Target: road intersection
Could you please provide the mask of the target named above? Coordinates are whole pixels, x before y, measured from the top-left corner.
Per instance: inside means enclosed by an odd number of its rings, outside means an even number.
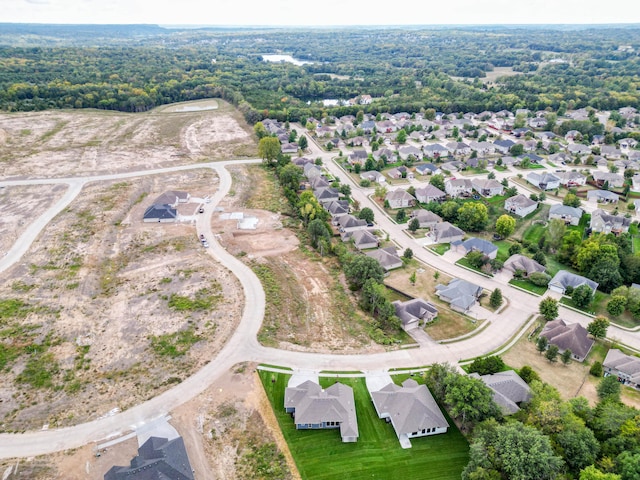
[[[488,326],[476,334],[457,342],[431,345],[427,348],[397,350],[383,353],[360,355],[326,354],[288,351],[265,347],[259,344],[257,337],[265,311],[265,295],[260,282],[248,266],[229,253],[220,245],[211,229],[211,217],[221,199],[230,191],[232,179],[227,167],[240,164],[257,163],[261,160],[239,160],[223,162],[203,163],[136,172],[72,178],[0,181],[0,186],[46,184],[66,184],[69,188],[60,199],[30,225],[0,261],[0,272],[5,271],[21,259],[40,233],[54,217],[71,203],[88,183],[124,179],[184,170],[208,168],[215,170],[220,178],[219,188],[205,207],[205,212],[197,217],[196,228],[198,235],[203,234],[212,246],[206,251],[237,276],[246,299],[240,325],[219,354],[192,376],[156,397],[117,414],[68,428],[0,435],[0,458],[8,458],[34,456],[78,447],[90,443],[115,438],[168,413],[173,409],[200,394],[237,363],[249,361],[279,365],[308,371],[339,370],[383,371],[393,368],[405,368],[422,366],[440,362],[454,363],[498,350],[515,341],[518,334],[537,312],[540,298],[514,288],[494,278],[486,278],[464,269],[425,249],[387,216],[381,213],[376,217],[379,228],[389,234],[401,249],[411,248],[418,260],[452,276],[479,284],[489,290],[501,288],[510,305],[498,313],[489,314]],[[378,208],[369,197],[370,192],[358,186],[331,159],[331,155],[322,151],[310,140],[312,155],[321,158],[330,172],[352,187],[352,196],[364,207]],[[640,351],[640,336],[633,332],[612,326],[609,330],[609,337]],[[579,322],[586,325],[591,319],[574,311],[562,308],[561,316],[571,322]]]

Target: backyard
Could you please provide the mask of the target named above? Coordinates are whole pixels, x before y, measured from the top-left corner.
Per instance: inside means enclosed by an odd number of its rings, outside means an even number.
[[[261,380],[302,479],[326,480],[333,479],[383,479],[396,478],[400,475],[406,478],[428,478],[432,480],[459,479],[462,471],[468,460],[468,443],[449,418],[449,433],[411,440],[412,449],[402,449],[391,425],[378,418],[366,387],[364,378],[342,378],[341,382],[353,388],[357,413],[359,437],[356,443],[342,443],[338,430],[297,430],[290,415],[284,411],[284,392],[290,375],[259,371]],[[325,388],[336,382],[334,378],[321,378],[320,383]]]

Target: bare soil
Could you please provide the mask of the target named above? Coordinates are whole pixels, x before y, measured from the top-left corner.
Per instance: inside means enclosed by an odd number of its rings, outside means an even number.
[[[248,456],[257,448],[274,443],[276,451],[285,457],[281,459],[282,479],[299,479],[300,477],[255,370],[255,365],[242,364],[235,367],[202,394],[173,411],[170,422],[177,430],[184,440],[191,466],[195,473],[195,478],[213,480],[270,478],[260,474]],[[88,445],[78,449],[30,459],[0,461],[0,472],[12,471],[7,480],[26,478],[33,480],[102,480],[106,472],[114,465],[128,465],[137,452],[138,443],[135,437],[110,446],[96,457],[96,445]]]
[[[30,221],[37,217],[63,196],[67,188],[65,185],[33,185],[31,186],[11,186],[0,188],[0,232],[0,257],[4,254],[15,242],[28,226]]]
[[[158,109],[146,113],[132,114],[94,110],[66,111],[51,111],[28,113],[0,113],[0,176],[6,179],[42,177],[59,177],[118,172],[173,166],[200,161],[212,161],[256,156],[257,146],[250,126],[245,122],[240,113],[223,101],[218,100],[219,109],[173,113]]]

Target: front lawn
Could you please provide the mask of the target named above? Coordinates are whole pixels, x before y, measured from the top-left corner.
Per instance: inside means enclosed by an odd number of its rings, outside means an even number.
[[[411,439],[412,449],[402,449],[391,425],[378,418],[366,387],[364,378],[341,378],[340,382],[353,387],[358,421],[359,437],[356,443],[342,443],[338,429],[324,430],[296,430],[291,416],[285,412],[283,406],[285,389],[290,375],[259,371],[261,380],[302,479],[345,479],[353,480],[396,478],[400,475],[406,478],[428,478],[432,480],[458,480],[468,461],[468,443],[452,422],[447,434]],[[321,378],[320,383],[325,388],[336,382],[335,378]]]
[[[528,280],[521,280],[513,279],[508,282],[513,285],[541,296],[546,292],[547,288],[546,286],[538,286],[534,284]]]
[[[450,244],[448,243],[444,243],[442,244],[438,244],[428,247],[439,255],[443,255],[448,251],[450,250]]]

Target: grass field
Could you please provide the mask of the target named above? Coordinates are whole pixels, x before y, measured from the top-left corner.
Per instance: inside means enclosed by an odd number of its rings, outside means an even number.
[[[345,479],[354,480],[399,478],[428,478],[432,480],[458,480],[464,467],[468,461],[468,443],[452,422],[448,433],[411,440],[412,448],[406,450],[401,448],[392,426],[377,417],[363,378],[339,379],[354,389],[359,432],[359,440],[355,443],[342,443],[338,430],[296,430],[291,416],[284,412],[283,401],[289,375],[260,371],[261,380],[302,478],[316,480]],[[337,381],[331,378],[321,378],[320,383],[326,388]]]
[[[542,295],[546,292],[547,288],[546,286],[538,286],[534,284],[528,280],[524,280],[511,279],[509,283],[538,295]]]

